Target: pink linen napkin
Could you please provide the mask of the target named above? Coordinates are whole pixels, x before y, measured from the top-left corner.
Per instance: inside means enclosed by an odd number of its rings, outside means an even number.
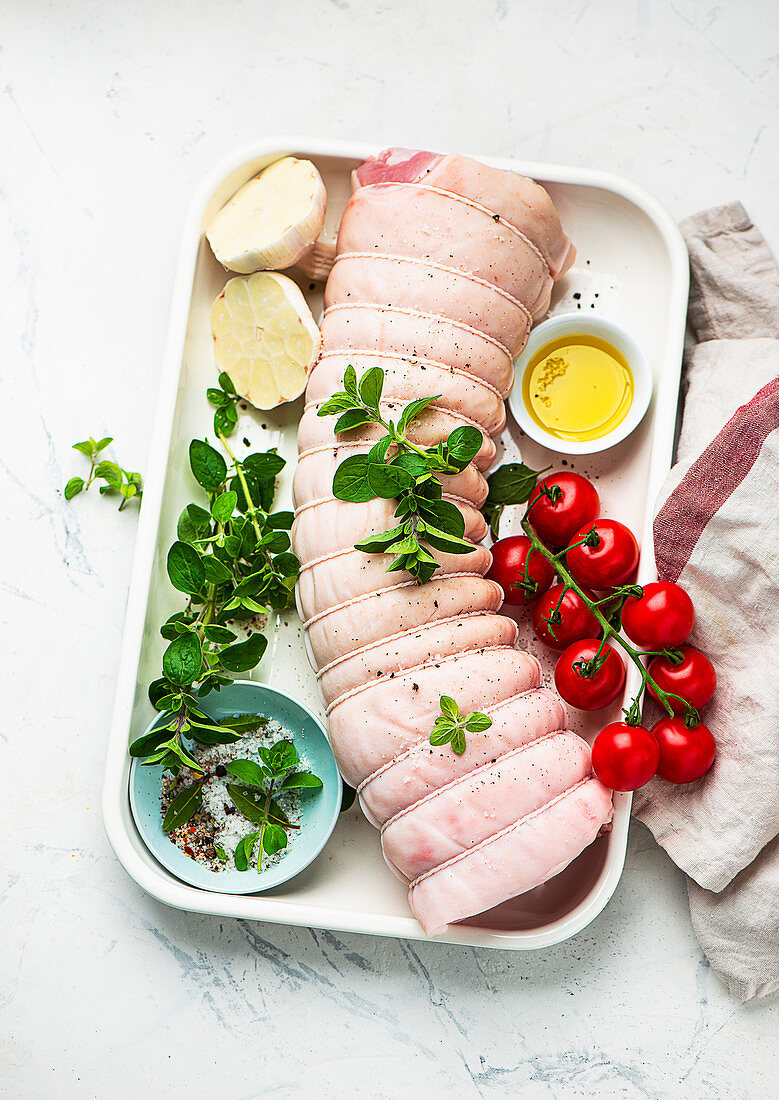
[[[659,579],[677,581],[690,593],[696,608],[696,624],[690,643],[709,655],[718,673],[717,692],[702,716],[717,740],[718,756],[710,773],[692,785],[675,786],[657,778],[635,795],[634,811],[687,876],[692,922],[704,952],[733,995],[744,1000],[779,990],[779,579],[779,271],[768,247],[740,204],[735,203],[691,217],[681,225],[690,253],[692,281],[688,321],[692,337],[685,363],[686,396],[677,462],[661,491],[653,530]]]

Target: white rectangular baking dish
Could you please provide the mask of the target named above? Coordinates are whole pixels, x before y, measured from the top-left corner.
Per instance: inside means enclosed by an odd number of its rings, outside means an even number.
[[[406,890],[387,869],[381,857],[378,836],[356,807],[343,815],[325,851],[308,870],[284,886],[258,896],[233,896],[189,887],[165,870],[145,848],[130,816],[127,744],[147,725],[153,714],[145,688],[157,674],[164,644],[157,627],[181,603],[167,581],[164,564],[179,512],[196,488],[188,472],[187,449],[190,438],[209,433],[211,418],[204,391],[214,378],[209,308],[228,276],[211,256],[203,231],[210,218],[239,186],[276,158],[292,153],[315,161],[329,191],[326,233],[334,235],[349,192],[350,169],[378,149],[373,146],[283,137],[258,143],[236,152],[211,171],[195,195],[187,215],[162,370],[158,408],[148,462],[105,776],[103,812],[108,839],[121,863],[139,885],[158,900],[184,910],[272,922],[415,939],[426,938],[407,907]],[[654,577],[651,535],[652,503],[671,462],[688,289],[687,251],[675,223],[652,197],[630,182],[604,172],[482,157],[486,162],[537,178],[548,188],[578,253],[577,264],[556,289],[553,311],[581,310],[610,316],[629,329],[646,350],[655,376],[655,394],[648,417],[630,439],[605,455],[567,462],[595,477],[607,512],[629,524],[643,539],[639,580]],[[613,828],[552,882],[469,922],[449,927],[439,941],[520,950],[542,948],[574,935],[594,919],[614,892],[624,864],[631,796],[618,795]],[[286,689],[322,713],[313,675],[305,658],[300,621],[290,612],[270,624],[271,643],[256,676]],[[261,447],[276,445],[289,461],[281,484],[282,508],[289,499],[300,402],[272,413],[248,415],[239,432]],[[547,451],[522,438],[522,458],[536,469],[547,465]],[[519,431],[510,425],[502,437],[507,458],[516,457]],[[610,711],[575,725],[587,735],[612,717]],[[316,315],[321,305],[321,288],[301,283]],[[629,675],[627,692],[635,691],[637,677]]]

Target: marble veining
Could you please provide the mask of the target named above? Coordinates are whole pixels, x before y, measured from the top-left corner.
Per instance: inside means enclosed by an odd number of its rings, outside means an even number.
[[[683,879],[641,826],[632,829],[626,870],[613,901],[595,922],[572,941],[527,955],[210,918],[167,909],[139,890],[117,863],[104,838],[99,809],[104,750],[116,676],[136,520],[91,493],[68,506],[60,490],[82,461],[69,445],[89,434],[113,434],[122,464],[144,470],[183,211],[203,173],[229,149],[276,132],[445,148],[603,167],[647,185],[677,217],[738,197],[779,251],[777,59],[779,9],[763,0],[717,6],[702,0],[527,4],[514,0],[244,2],[110,5],[65,0],[56,5],[5,4],[0,62],[0,130],[4,155],[0,192],[0,374],[2,385],[0,615],[4,676],[0,729],[0,1095],[16,1098],[125,1097],[480,1097],[761,1098],[774,1094],[779,1066],[779,1003],[740,1006],[729,998],[701,954],[691,929]]]

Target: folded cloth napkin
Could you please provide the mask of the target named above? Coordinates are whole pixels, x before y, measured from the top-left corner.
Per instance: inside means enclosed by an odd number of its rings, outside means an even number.
[[[779,271],[769,249],[740,204],[735,203],[691,217],[681,225],[690,253],[692,283],[688,318],[691,339],[685,359],[685,404],[677,461],[661,491],[654,524],[655,555],[660,579],[678,582],[690,593],[696,608],[696,624],[690,643],[710,657],[718,673],[717,692],[702,716],[717,740],[718,756],[710,772],[696,783],[678,787],[657,778],[635,795],[634,811],[687,876],[692,922],[704,952],[733,995],[744,1000],[779,990],[779,589]]]

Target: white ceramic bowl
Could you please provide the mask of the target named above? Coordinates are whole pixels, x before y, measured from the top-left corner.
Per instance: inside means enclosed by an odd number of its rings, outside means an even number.
[[[550,450],[565,454],[578,455],[591,454],[607,450],[624,440],[637,426],[646,414],[652,395],[653,381],[651,369],[643,349],[626,330],[614,322],[598,317],[587,317],[578,313],[558,315],[545,321],[533,329],[525,349],[515,362],[515,383],[509,398],[509,406],[516,421],[527,435]],[[591,335],[606,341],[624,356],[632,371],[634,383],[633,401],[624,419],[610,432],[600,437],[582,441],[564,440],[546,431],[531,417],[523,399],[523,378],[531,359],[542,346],[567,335]]]

